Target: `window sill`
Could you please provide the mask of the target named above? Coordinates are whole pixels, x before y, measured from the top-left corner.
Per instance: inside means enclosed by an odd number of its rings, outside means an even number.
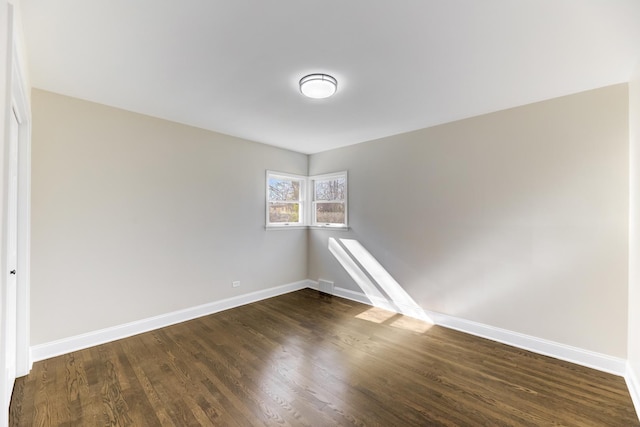
[[[311,226],[307,227],[310,229],[317,230],[330,230],[343,231],[347,231],[351,228],[347,226],[331,226],[313,225],[315,226]]]
[[[265,230],[270,231],[277,230],[275,231],[286,230],[302,230],[310,228],[308,226],[300,225],[293,225],[291,226],[265,226]]]
[[[347,231],[351,228],[347,226],[317,226],[319,225],[311,226],[305,226],[296,225],[294,226],[265,226],[265,230],[269,231],[278,230],[276,231],[285,230],[302,230],[306,229],[319,230],[328,230],[343,231]]]

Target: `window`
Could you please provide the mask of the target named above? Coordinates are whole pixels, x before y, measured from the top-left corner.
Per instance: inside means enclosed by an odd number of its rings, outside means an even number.
[[[347,176],[346,172],[343,172],[334,174],[310,177],[311,182],[313,199],[312,204],[312,214],[311,225],[316,226],[343,227],[347,227]]]
[[[271,228],[299,227],[306,226],[347,228],[347,173],[343,172],[307,177],[279,172],[267,171],[266,184],[266,227]],[[305,197],[309,193],[309,198]]]
[[[288,174],[278,173],[267,171],[267,215],[266,222],[267,226],[301,226],[306,225],[305,217],[304,200],[306,181],[306,177]]]

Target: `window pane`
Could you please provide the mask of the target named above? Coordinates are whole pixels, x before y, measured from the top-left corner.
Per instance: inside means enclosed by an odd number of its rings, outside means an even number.
[[[272,223],[295,223],[299,222],[299,215],[300,207],[298,203],[269,203],[269,221]]]
[[[316,222],[320,224],[345,224],[345,207],[343,203],[316,203]]]
[[[292,180],[275,178],[269,178],[268,184],[269,186],[269,201],[296,201],[300,200],[300,181],[296,180]]]
[[[329,201],[336,200],[345,200],[345,178],[335,178],[337,179],[321,180],[315,180],[314,191],[315,191],[314,200],[325,200]]]

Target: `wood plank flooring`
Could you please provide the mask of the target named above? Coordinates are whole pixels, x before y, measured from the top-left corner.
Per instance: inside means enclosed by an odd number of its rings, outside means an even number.
[[[415,320],[336,297],[332,297],[310,290],[303,290],[169,327],[36,363],[30,375],[17,380],[10,409],[10,426],[351,426],[639,426],[624,379],[439,327],[432,327]]]

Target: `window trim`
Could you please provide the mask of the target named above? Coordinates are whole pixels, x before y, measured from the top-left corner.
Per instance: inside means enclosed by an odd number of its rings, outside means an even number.
[[[266,228],[304,228],[308,225],[307,216],[307,204],[306,197],[308,181],[306,176],[299,175],[288,173],[266,170],[265,195],[266,200],[265,207],[265,220]],[[269,208],[271,201],[269,197],[270,193],[269,188],[269,179],[271,178],[300,181],[300,192],[298,201],[286,201],[280,202],[286,204],[299,204],[299,221],[297,222],[282,223],[270,222],[269,212]]]
[[[344,230],[348,229],[348,175],[347,171],[342,171],[310,176],[306,176],[284,172],[271,170],[267,170],[265,176],[265,229],[277,230],[292,229],[325,229]],[[300,198],[298,202],[284,202],[287,203],[299,203],[300,209],[299,222],[293,223],[274,223],[270,222],[269,211],[270,202],[269,195],[269,178],[275,178],[297,180],[301,182],[300,191]],[[322,201],[322,203],[344,203],[345,213],[345,224],[335,224],[317,223],[315,220],[315,207],[317,202],[313,200],[315,196],[315,181],[332,179],[331,178],[345,178],[345,194],[344,201],[340,200],[336,201]]]

